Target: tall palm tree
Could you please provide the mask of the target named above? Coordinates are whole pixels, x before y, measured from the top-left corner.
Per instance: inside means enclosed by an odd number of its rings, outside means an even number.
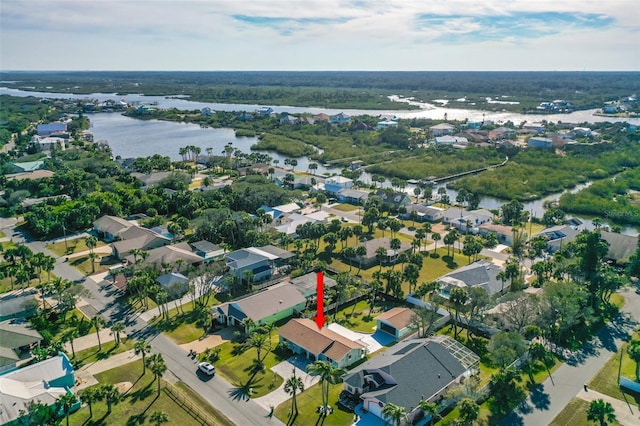
[[[63,338],[64,341],[69,342],[70,345],[72,350],[72,357],[75,358],[75,352],[74,341],[78,336],[79,338],[79,331],[74,327],[69,329],[64,333]]]
[[[630,357],[636,364],[636,381],[640,382],[640,340],[631,340],[627,349],[627,351]]]
[[[93,253],[93,249],[97,246],[98,240],[95,236],[90,235],[85,238],[85,243],[91,253]]]
[[[297,399],[296,397],[298,392],[304,392],[304,384],[301,378],[295,376],[295,367],[293,370],[293,376],[291,377],[285,382],[284,389],[286,393],[292,396],[292,413],[294,416],[298,414]]]
[[[308,365],[306,369],[309,374],[320,376],[322,395],[322,405],[325,415],[328,413],[329,399],[329,388],[330,384],[335,384],[339,382],[341,378],[346,372],[343,368],[339,368],[326,361],[316,361],[313,363]]]
[[[140,339],[135,342],[134,349],[134,351],[136,355],[142,355],[143,371],[143,376],[146,372],[146,355],[150,353],[151,351],[151,347],[144,339]]]
[[[92,404],[102,399],[102,395],[100,393],[99,388],[91,387],[83,390],[80,394],[80,400],[88,405],[90,412],[90,418],[94,417],[93,416],[92,409]]]
[[[409,420],[405,408],[392,403],[386,403],[382,410],[383,419],[391,421],[392,424],[396,426],[400,426],[404,420]]]
[[[157,389],[158,395],[160,394],[161,378],[162,376],[168,369],[164,360],[161,354],[154,354],[148,357],[146,361],[148,367],[155,376],[155,380],[157,380]]]
[[[459,314],[461,309],[466,303],[468,299],[468,295],[467,291],[463,288],[459,287],[455,287],[450,291],[450,295],[449,302],[453,305],[454,311],[454,340],[458,335],[458,330]]]
[[[112,413],[112,405],[120,401],[121,395],[117,387],[112,384],[106,383],[100,387],[100,395],[105,399],[108,408],[107,413]]]
[[[250,334],[249,338],[246,342],[247,346],[255,348],[257,353],[256,366],[260,368],[262,367],[262,359],[261,354],[262,350],[266,347],[269,342],[268,341],[269,336],[260,332],[254,332]]]
[[[164,423],[169,423],[170,419],[167,413],[166,413],[162,411],[156,411],[151,414],[149,420],[157,426],[161,426]]]
[[[600,426],[605,426],[607,423],[607,421],[612,423],[616,420],[615,411],[611,403],[603,401],[602,399],[598,399],[591,402],[589,407],[587,411],[587,420],[599,422]]]
[[[125,328],[123,324],[119,323],[116,323],[110,328],[115,340],[116,346],[117,347],[120,345],[121,341],[120,337],[120,333],[124,331]]]
[[[101,328],[105,326],[107,324],[106,323],[103,318],[99,315],[95,315],[91,320],[91,323],[95,329],[98,342],[99,346],[99,351],[101,351],[101,344],[100,335],[99,333]]]
[[[65,415],[66,421],[66,425],[69,426],[69,416],[71,407],[78,401],[77,396],[69,391],[58,398],[57,402],[63,409]]]

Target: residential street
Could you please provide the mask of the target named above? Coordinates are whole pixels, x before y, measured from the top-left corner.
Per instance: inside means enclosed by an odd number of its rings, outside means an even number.
[[[236,401],[229,397],[234,387],[217,375],[211,379],[203,382],[197,374],[197,363],[188,356],[186,351],[139,318],[139,314],[131,312],[115,301],[117,294],[110,285],[102,287],[89,277],[83,284],[91,296],[84,299],[109,322],[122,322],[126,327],[125,331],[128,336],[135,339],[146,338],[154,351],[162,354],[168,367],[167,374],[171,374],[189,386],[211,404],[222,412],[234,423],[238,425],[285,425],[275,417],[269,418],[267,410],[253,400],[245,401]],[[31,241],[25,236],[16,234],[15,225],[16,219],[0,219],[0,229],[8,236],[17,242],[24,243],[34,252],[42,252],[56,258],[54,273],[58,276],[73,281],[83,278],[81,273],[66,262],[64,257],[59,257],[45,247],[45,242]]]
[[[626,288],[621,294],[625,297],[626,302],[618,319],[602,329],[592,341],[586,345],[570,359],[553,373],[552,379],[548,379],[502,422],[503,425],[515,425],[534,426],[547,425],[564,409],[566,405],[584,389],[584,384],[588,383],[599,371],[637,326],[640,315],[640,296],[634,292],[635,288]],[[640,423],[637,410],[634,410],[638,425]]]

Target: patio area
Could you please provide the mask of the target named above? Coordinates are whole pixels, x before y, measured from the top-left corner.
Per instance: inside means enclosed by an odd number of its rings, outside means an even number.
[[[353,341],[361,344],[365,346],[370,355],[386,346],[390,345],[395,341],[394,337],[383,332],[377,331],[372,334],[357,332],[351,330],[336,323],[328,324],[329,329]]]

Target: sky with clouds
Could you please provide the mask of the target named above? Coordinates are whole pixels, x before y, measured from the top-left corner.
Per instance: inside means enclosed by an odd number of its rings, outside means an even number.
[[[448,70],[640,70],[640,0],[307,0],[126,0],[1,0],[0,5],[0,69],[11,70]]]

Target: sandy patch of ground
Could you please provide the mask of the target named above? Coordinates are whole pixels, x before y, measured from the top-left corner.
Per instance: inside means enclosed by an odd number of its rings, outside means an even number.
[[[212,334],[211,334],[204,338],[188,343],[180,345],[185,351],[194,350],[198,353],[203,353],[206,349],[215,347],[220,345],[228,341],[232,340],[233,334],[236,329],[232,328],[224,328]]]
[[[120,382],[116,384],[115,385],[119,392],[122,394],[126,392],[133,386],[132,383],[127,381],[128,382]]]

